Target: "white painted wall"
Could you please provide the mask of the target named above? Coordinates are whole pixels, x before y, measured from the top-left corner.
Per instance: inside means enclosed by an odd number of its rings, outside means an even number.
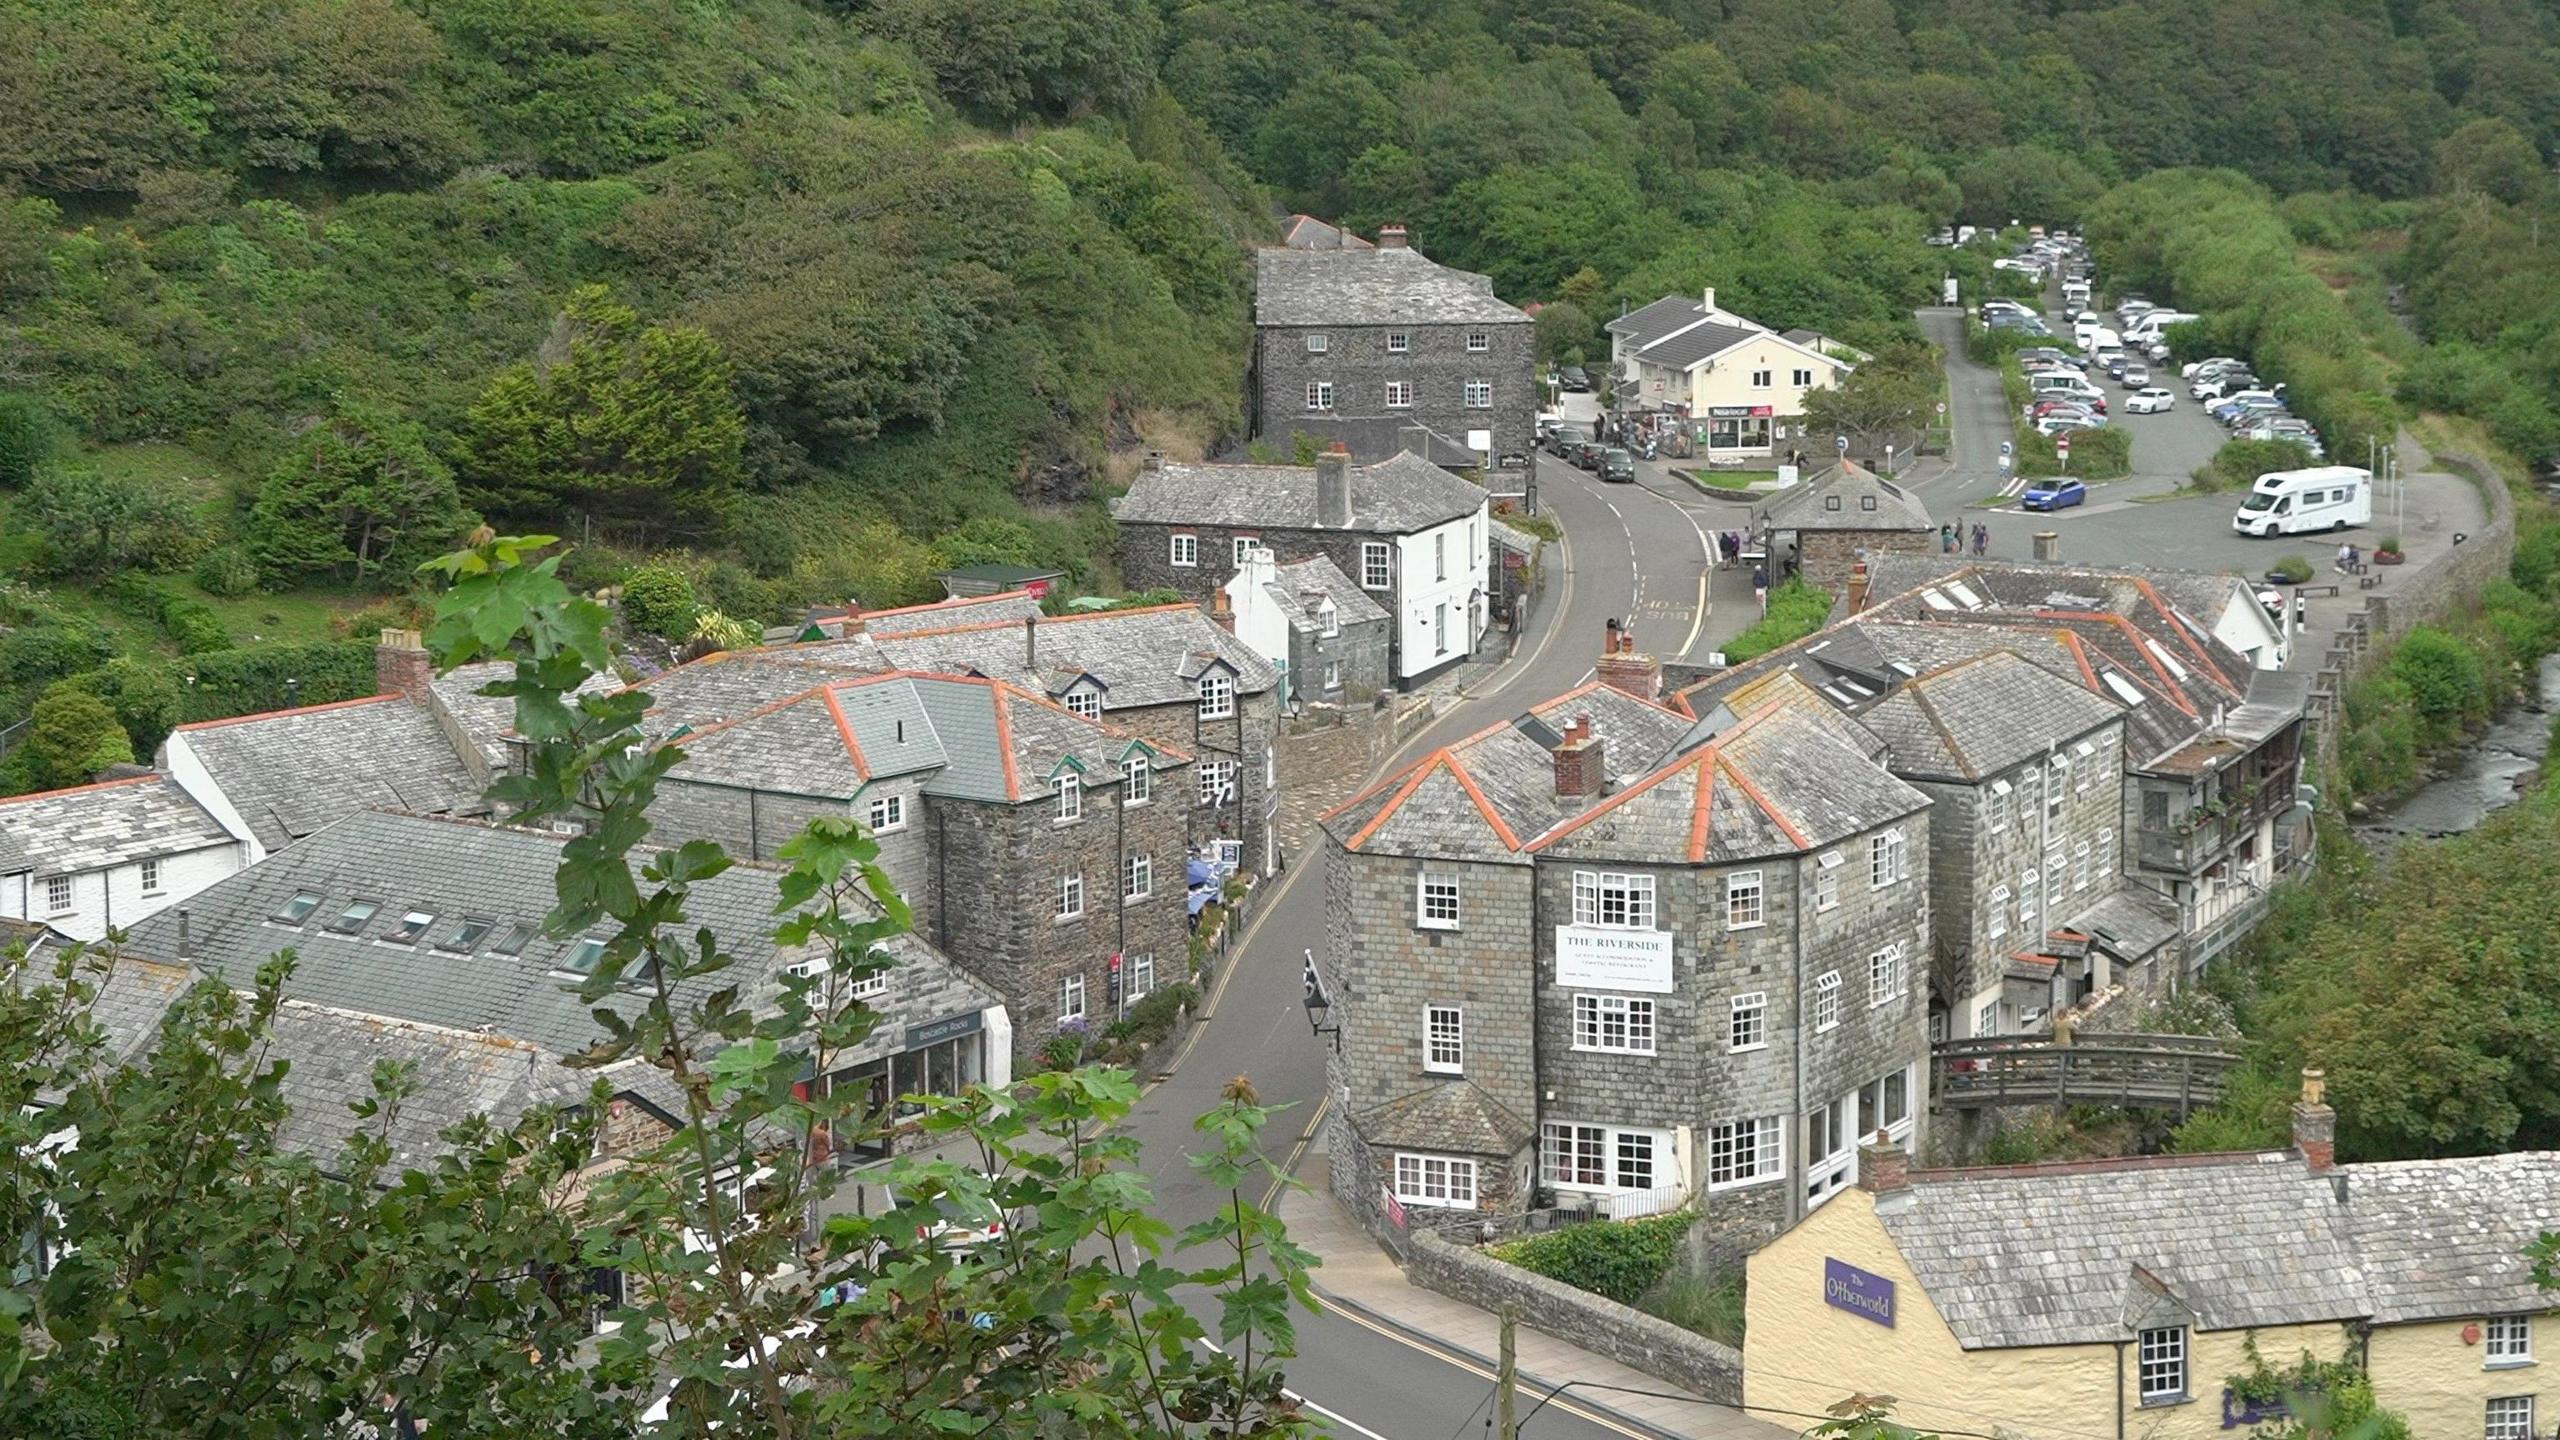
[[[1480,504],[1474,515],[1396,539],[1398,575],[1398,678],[1422,674],[1474,653],[1481,636],[1474,614],[1479,607],[1470,600],[1488,593],[1490,540],[1488,506]],[[1447,650],[1438,645],[1436,614],[1441,605],[1447,605]]]
[[[1289,662],[1290,619],[1270,593],[1276,574],[1275,554],[1267,547],[1256,547],[1246,562],[1223,586],[1234,616],[1234,635],[1273,667],[1285,671]],[[1303,693],[1306,682],[1293,676],[1292,693]],[[1316,676],[1313,682],[1320,687],[1322,676]]]
[[[2269,616],[2252,593],[2235,594],[2214,622],[2213,632],[2216,638],[2252,660],[2256,669],[2280,670],[2289,662],[2290,650],[2288,627]]]
[[[148,916],[184,900],[244,868],[246,845],[233,842],[195,851],[160,857],[160,889],[146,894],[142,888],[142,866],[139,861],[73,875],[73,907],[63,912],[50,909],[46,873],[39,871],[0,877],[0,918],[38,920],[79,941],[101,940],[110,925],[125,929]]]
[[[200,757],[193,751],[186,731],[173,732],[163,744],[161,768],[178,786],[215,818],[220,825],[246,846],[247,863],[253,864],[265,858],[266,851],[233,803],[215,781]]]

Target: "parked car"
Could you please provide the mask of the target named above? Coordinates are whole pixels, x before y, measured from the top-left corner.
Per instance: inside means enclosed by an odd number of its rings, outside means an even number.
[[[1571,448],[1590,439],[1590,431],[1585,427],[1569,424],[1558,424],[1548,431],[1545,438],[1545,447],[1550,454],[1559,458],[1569,458]]]
[[[2149,387],[2137,391],[2126,401],[2129,414],[2149,414],[2165,412],[2174,408],[2174,395],[2167,388]]]
[[[2191,398],[2208,402],[2217,402],[2232,395],[2259,388],[2258,377],[2244,370],[2228,370],[2216,373],[2208,378],[2196,381],[2188,387]]]
[[[2245,363],[2235,357],[2217,356],[2187,363],[2181,370],[2181,377],[2191,380],[2201,379],[2216,371],[2232,368],[2245,368]]]
[[[1571,393],[1588,393],[1592,387],[1590,378],[1587,372],[1581,365],[1567,365],[1561,370],[1559,378],[1561,389]]]
[[[2036,402],[2026,408],[2026,417],[2031,423],[2040,421],[2055,415],[2080,415],[2095,418],[2097,413],[2078,400],[2057,398]]]
[[[2123,375],[2130,362],[2128,358],[2119,353],[2108,358],[2104,363],[2103,367],[2110,379],[2121,381]]]
[[[2022,507],[2030,510],[2055,511],[2084,504],[2088,492],[2082,481],[2065,478],[2052,478],[2033,482],[2020,498]]]
[[[1636,474],[1631,453],[1624,449],[1611,447],[1605,450],[1597,470],[1600,480],[1609,483],[1634,483]]]
[[[2033,428],[2040,434],[2049,437],[2069,432],[2104,428],[2104,418],[2085,412],[2056,413],[2036,422]]]
[[[2151,378],[2151,371],[2147,365],[2139,362],[2125,364],[2116,374],[2116,378],[2128,389],[2140,389],[2149,385]]]

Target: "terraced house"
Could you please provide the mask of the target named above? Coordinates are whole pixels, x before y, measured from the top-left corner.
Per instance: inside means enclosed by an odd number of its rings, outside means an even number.
[[[1910,1139],[1919,1123],[1929,899],[1929,799],[1885,770],[1876,738],[1791,681],[1771,687],[1747,713],[1720,708],[1696,717],[1658,699],[1659,672],[1613,625],[1596,681],[1434,753],[1329,815],[1328,928],[1322,982],[1340,1031],[1329,1136],[1337,1196],[1373,1224],[1389,1206],[1506,1213],[1553,1205],[1629,1216],[1698,1202],[1720,1243],[1739,1253],[1823,1203],[1855,1176],[1854,1137],[1881,1130]]]

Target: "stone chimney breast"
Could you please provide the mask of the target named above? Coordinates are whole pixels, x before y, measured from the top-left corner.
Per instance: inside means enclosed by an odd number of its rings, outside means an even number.
[[[401,695],[414,704],[427,704],[433,672],[432,659],[423,646],[420,632],[413,629],[386,629],[380,632],[376,649],[377,693]]]
[[[1351,457],[1347,447],[1336,441],[1329,449],[1318,456],[1315,468],[1316,478],[1317,524],[1323,528],[1350,529],[1353,520],[1350,477]]]

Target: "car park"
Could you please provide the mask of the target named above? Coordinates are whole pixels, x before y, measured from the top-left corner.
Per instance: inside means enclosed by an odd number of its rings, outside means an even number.
[[[2174,394],[2165,388],[2151,387],[2136,391],[2126,402],[2129,414],[2154,414],[2168,411],[2174,408]]]
[[[2086,485],[2078,480],[2058,477],[2036,481],[2028,487],[2021,497],[2021,507],[2031,510],[2054,511],[2084,504],[2087,497]]]

